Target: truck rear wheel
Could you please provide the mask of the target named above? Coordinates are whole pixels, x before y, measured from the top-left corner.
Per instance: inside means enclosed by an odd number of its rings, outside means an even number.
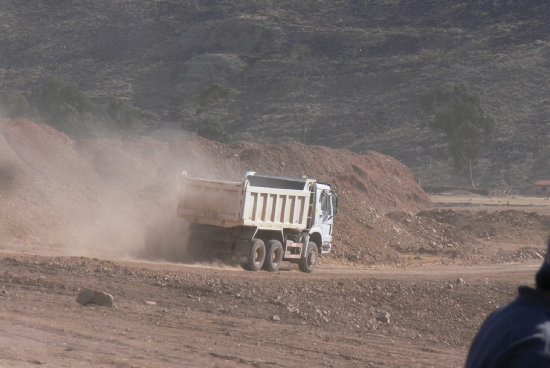
[[[311,273],[315,269],[318,262],[318,250],[317,246],[313,241],[309,241],[306,254],[300,259],[299,266],[300,271],[307,273]]]
[[[266,247],[267,249],[266,255],[263,267],[266,270],[270,272],[278,271],[282,261],[283,257],[283,248],[281,242],[278,240],[273,239],[269,240]]]
[[[261,269],[264,263],[265,258],[266,254],[266,248],[264,242],[260,239],[253,238],[251,242],[250,248],[248,253],[248,257],[247,261],[243,264],[243,268],[252,271],[257,271]]]

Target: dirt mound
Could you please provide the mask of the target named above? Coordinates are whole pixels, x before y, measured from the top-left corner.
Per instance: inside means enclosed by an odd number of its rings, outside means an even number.
[[[242,142],[226,145],[178,132],[163,132],[155,136],[135,136],[119,138],[103,138],[75,141],[51,127],[26,120],[0,120],[0,239],[4,248],[24,248],[45,252],[112,257],[140,257],[181,260],[179,248],[185,244],[185,224],[175,216],[175,206],[179,188],[179,175],[184,169],[189,175],[214,179],[240,180],[247,170],[279,175],[312,177],[332,184],[340,195],[340,210],[336,218],[333,253],[325,261],[373,265],[384,263],[407,263],[437,258],[446,262],[474,261],[480,255],[488,255],[493,262],[539,258],[550,223],[547,215],[517,211],[467,211],[435,210],[429,198],[418,185],[409,169],[393,158],[371,151],[359,154],[348,151],[293,143],[271,145]]]
[[[0,122],[0,146],[2,173],[0,195],[2,203],[0,235],[9,240],[17,240],[28,243],[37,243],[51,245],[65,239],[54,231],[63,227],[71,219],[78,218],[87,212],[89,205],[94,199],[93,193],[102,189],[101,178],[90,169],[85,159],[74,153],[73,142],[65,135],[50,127],[36,124],[27,120],[5,120]]]
[[[417,216],[428,221],[433,221],[453,228],[456,233],[479,240],[478,244],[471,248],[472,254],[481,254],[492,262],[511,262],[537,259],[541,259],[545,253],[545,245],[550,227],[550,216],[542,213],[528,212],[517,210],[488,210],[455,211],[448,209],[437,209],[439,210],[421,211]]]
[[[474,211],[455,211],[447,209],[443,210],[423,211],[418,215],[420,216],[433,219],[440,223],[445,223],[451,225],[456,228],[477,238],[512,244],[521,244],[525,246],[542,247],[546,240],[547,233],[550,228],[550,216],[533,212],[526,212],[515,210],[500,210],[488,211],[484,210]]]
[[[304,175],[332,184],[340,195],[340,209],[335,221],[334,251],[332,257],[341,261],[365,264],[376,264],[388,262],[400,262],[401,253],[391,246],[393,221],[385,217],[386,212],[396,211],[414,214],[424,209],[433,208],[432,203],[416,182],[410,170],[394,158],[371,151],[360,154],[353,153],[347,150],[336,150],[325,147],[307,146],[297,143],[286,143],[278,145],[261,145],[249,143],[239,143],[227,147],[223,154],[238,162],[242,170],[248,170],[300,177]],[[426,243],[425,239],[414,238],[416,243]]]
[[[184,169],[189,175],[220,179],[240,180],[247,170],[291,176],[308,176],[334,185],[341,198],[341,209],[338,215],[335,237],[335,259],[364,263],[399,260],[399,253],[390,246],[385,232],[394,222],[383,215],[391,210],[412,214],[432,207],[430,200],[416,183],[410,170],[393,158],[373,152],[358,154],[345,150],[337,150],[294,143],[267,145],[243,142],[230,145],[215,143],[196,136],[169,132],[161,137],[143,137],[109,138],[75,141],[51,127],[22,119],[0,121],[0,234],[4,243],[13,247],[30,246],[40,249],[64,250],[69,253],[108,256],[136,255],[142,252],[146,236],[144,229],[148,224],[174,218],[180,173]]]
[[[370,205],[384,212],[393,210],[397,210],[415,213],[422,209],[431,208],[432,204],[428,197],[417,184],[410,170],[394,158],[371,151],[360,154],[356,154],[344,149],[337,150],[325,147],[313,146],[307,146],[297,143],[286,143],[278,145],[260,145],[249,143],[240,143],[229,147],[232,152],[243,162],[244,166],[256,171],[285,175],[300,176],[304,175],[315,178],[323,182],[328,182],[335,186],[341,193],[358,195]]]

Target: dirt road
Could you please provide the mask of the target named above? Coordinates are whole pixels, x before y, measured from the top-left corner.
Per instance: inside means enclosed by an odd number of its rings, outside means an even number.
[[[513,298],[518,284],[531,284],[538,263],[483,266],[428,266],[406,269],[398,268],[362,269],[323,264],[311,275],[302,274],[292,264],[277,273],[258,272],[252,273],[229,267],[201,266],[133,261],[116,261],[82,257],[53,257],[3,251],[0,255],[0,365],[4,367],[88,367],[92,366],[129,367],[242,367],[246,366],[265,367],[458,367],[463,365],[468,346],[480,323],[489,312]],[[108,292],[114,296],[114,307],[82,306],[74,301],[80,289],[86,287]]]

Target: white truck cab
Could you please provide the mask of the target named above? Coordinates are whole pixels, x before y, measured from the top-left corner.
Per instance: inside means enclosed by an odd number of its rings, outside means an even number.
[[[329,253],[331,249],[333,228],[333,220],[337,210],[338,195],[337,195],[328,184],[317,183],[316,188],[316,201],[315,220],[309,232],[313,233],[317,232],[321,234],[321,254]]]

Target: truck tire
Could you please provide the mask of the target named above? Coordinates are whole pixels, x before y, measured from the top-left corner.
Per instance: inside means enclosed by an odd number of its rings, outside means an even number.
[[[315,269],[318,262],[318,250],[317,246],[313,241],[309,241],[306,254],[300,259],[299,266],[300,271],[307,273],[311,273]]]
[[[266,248],[264,242],[260,239],[253,238],[251,242],[248,254],[248,258],[243,266],[246,269],[252,271],[257,271],[261,269],[264,263],[265,258],[266,254]]]
[[[273,239],[268,241],[266,248],[267,248],[263,269],[264,269],[270,272],[278,271],[282,261],[283,257],[283,248],[281,242],[278,240]]]

